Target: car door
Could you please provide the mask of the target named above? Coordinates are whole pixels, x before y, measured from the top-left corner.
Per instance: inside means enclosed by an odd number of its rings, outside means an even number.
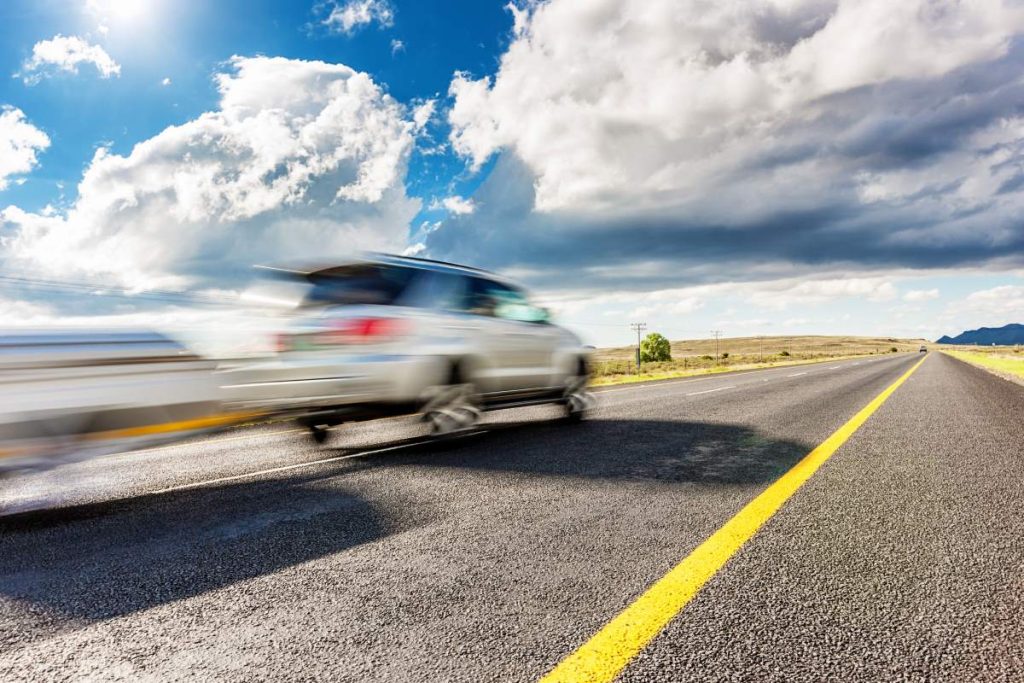
[[[557,339],[556,330],[548,324],[544,310],[531,304],[521,290],[500,282],[484,278],[474,278],[475,303],[474,313],[490,319],[494,336],[489,341],[494,363],[495,385],[499,391],[510,395],[525,394],[546,389],[552,385],[553,360]]]

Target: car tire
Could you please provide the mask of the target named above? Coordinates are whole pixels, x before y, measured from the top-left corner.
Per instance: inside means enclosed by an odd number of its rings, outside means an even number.
[[[594,402],[592,393],[588,390],[589,374],[585,360],[579,359],[576,374],[569,380],[562,400],[565,412],[564,421],[572,423],[579,422],[587,415]]]
[[[444,437],[472,430],[481,417],[479,397],[474,385],[470,382],[465,381],[467,378],[460,362],[452,366],[446,384],[435,388],[430,392],[432,395],[423,408],[422,420],[430,424],[430,434],[435,437]]]
[[[308,426],[311,437],[317,445],[321,445],[325,443],[329,436],[329,427],[326,425],[320,425],[312,424]]]

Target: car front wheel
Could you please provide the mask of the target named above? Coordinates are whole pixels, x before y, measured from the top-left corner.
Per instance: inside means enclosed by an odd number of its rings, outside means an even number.
[[[577,373],[568,383],[564,394],[563,401],[566,421],[577,422],[583,419],[592,407],[594,402],[593,394],[588,389],[589,376],[584,362],[580,361]]]

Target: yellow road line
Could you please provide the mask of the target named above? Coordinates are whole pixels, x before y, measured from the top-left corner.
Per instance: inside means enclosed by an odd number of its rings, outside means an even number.
[[[688,603],[699,591],[729,560],[888,398],[926,360],[927,355],[775,482],[754,499],[589,640],[541,679],[541,683],[582,682],[593,683],[613,681],[623,669]]]
[[[255,412],[248,412],[244,413],[232,413],[215,415],[183,421],[155,424],[86,434],[82,438],[94,440],[117,439],[168,433],[180,431],[188,431],[230,425],[263,416],[263,413]]]

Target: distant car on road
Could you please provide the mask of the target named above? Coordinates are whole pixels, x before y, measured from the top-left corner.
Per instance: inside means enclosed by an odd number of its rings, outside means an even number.
[[[927,348],[926,345],[921,345],[918,352],[925,353],[927,352]]]
[[[587,388],[590,351],[570,332],[551,323],[547,310],[532,303],[523,289],[501,276],[473,268],[412,257],[373,255],[342,264],[309,268],[266,268],[266,272],[275,279],[301,284],[305,290],[294,321],[278,336],[278,358],[235,369],[225,374],[226,396],[236,407],[295,414],[320,443],[329,427],[347,421],[420,413],[436,435],[471,427],[485,410],[540,404],[560,404],[569,420],[582,418],[591,400]]]

